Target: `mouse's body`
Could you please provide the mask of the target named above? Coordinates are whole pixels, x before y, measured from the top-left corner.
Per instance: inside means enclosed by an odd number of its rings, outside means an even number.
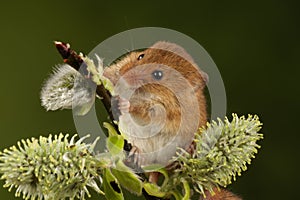
[[[207,119],[207,115],[206,100],[204,94],[204,89],[208,78],[206,74],[200,70],[189,54],[181,47],[176,44],[167,42],[158,42],[144,51],[136,52],[131,52],[114,64],[109,67],[105,68],[104,75],[111,80],[115,87],[115,93],[119,99],[119,108],[121,112],[119,119],[119,127],[126,138],[132,145],[138,159],[138,164],[142,166],[157,164],[166,166],[175,155],[179,147],[184,149],[190,152],[195,133],[199,128],[206,125]],[[239,197],[225,190],[216,190],[213,196],[208,193],[205,199],[216,200],[222,199],[235,200],[241,200]],[[157,182],[158,178],[158,172],[151,172],[149,176],[149,182]]]
[[[158,42],[142,52],[132,52],[110,67],[105,69],[104,75],[110,79],[115,85],[117,95],[121,96],[123,100],[128,100],[130,104],[128,112],[123,111],[120,117],[120,127],[130,143],[138,149],[139,155],[139,162],[142,166],[154,164],[166,165],[171,158],[175,155],[178,147],[188,149],[193,140],[198,128],[205,125],[207,120],[206,103],[203,92],[206,82],[206,75],[200,70],[191,57],[183,48],[175,44],[166,42]]]

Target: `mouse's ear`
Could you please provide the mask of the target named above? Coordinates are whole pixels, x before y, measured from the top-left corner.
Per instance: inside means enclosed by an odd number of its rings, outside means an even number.
[[[160,49],[172,52],[182,57],[193,64],[193,65],[197,66],[194,61],[192,57],[187,53],[185,49],[177,44],[169,42],[163,41],[159,41],[149,48],[156,49]],[[200,69],[200,73],[202,77],[202,78],[206,85],[207,85],[209,81],[209,77],[207,73],[206,73],[201,70]]]
[[[207,73],[206,73],[201,70],[199,70],[199,73],[202,79],[200,82],[198,81],[196,85],[195,86],[194,91],[198,90],[198,89],[202,90],[206,87],[204,86],[207,86],[209,81],[209,77]],[[199,80],[199,76],[198,79]]]
[[[160,49],[172,52],[182,57],[190,62],[194,63],[194,61],[191,56],[187,53],[185,49],[177,44],[169,42],[163,41],[159,41],[149,48],[158,49]]]
[[[209,81],[209,77],[207,73],[202,71],[200,72],[203,79],[206,85],[207,85]]]

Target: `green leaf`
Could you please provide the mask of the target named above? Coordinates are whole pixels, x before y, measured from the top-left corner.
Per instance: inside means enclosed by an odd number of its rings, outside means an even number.
[[[144,188],[147,193],[152,196],[155,196],[161,198],[165,197],[167,193],[166,192],[162,192],[160,187],[158,185],[150,183],[144,183]]]
[[[105,169],[104,172],[103,185],[106,199],[109,200],[122,200],[124,199],[122,191],[118,182],[116,178],[114,177],[109,169]]]
[[[101,78],[102,83],[106,90],[108,90],[113,96],[114,94],[114,86],[112,82],[107,78],[103,76]]]
[[[171,191],[171,193],[175,198],[177,200],[182,200],[183,198],[183,197],[178,190],[173,190],[175,191]]]
[[[80,55],[86,64],[87,66],[87,70],[91,73],[92,77],[92,81],[98,85],[101,85],[101,75],[98,70],[93,61],[93,59],[92,61],[89,57],[85,57],[81,55]],[[99,59],[98,62],[100,61]],[[99,66],[98,67],[99,69]]]
[[[119,135],[115,136],[111,136],[108,138],[106,144],[107,142],[107,147],[108,151],[113,155],[111,156],[116,156],[121,154],[123,152],[124,140],[123,136]]]
[[[169,180],[169,176],[167,170],[164,168],[162,168],[157,171],[159,172],[164,176],[164,180],[161,187],[163,188],[168,184]]]
[[[109,136],[106,142],[106,145],[108,150],[112,155],[113,156],[119,155],[123,151],[124,143],[124,138],[123,136],[118,134],[115,129],[110,123],[104,122],[104,127],[108,130],[109,134]]]
[[[119,135],[115,129],[112,125],[113,124],[107,123],[109,122],[104,122],[103,125],[108,131],[109,132],[109,136],[115,136]]]
[[[116,165],[116,168],[112,168],[111,171],[112,173],[116,178],[122,187],[123,187],[132,193],[133,193],[140,196],[142,193],[142,182],[136,174],[121,161],[118,161]]]
[[[96,166],[99,168],[108,168],[112,165],[111,154],[107,152],[103,153],[100,153],[95,155],[96,161]]]
[[[156,171],[160,171],[159,170],[164,168],[164,166],[157,164],[153,164],[151,165],[142,166],[144,167],[142,169],[146,172]]]
[[[190,194],[191,192],[189,184],[185,179],[182,179],[181,182],[182,182],[184,187],[185,193],[184,198],[183,196],[182,200],[189,200],[190,198]]]

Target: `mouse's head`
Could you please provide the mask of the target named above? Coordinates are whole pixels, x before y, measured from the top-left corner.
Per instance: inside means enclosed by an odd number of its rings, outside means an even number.
[[[116,85],[119,80],[123,78],[130,88],[137,88],[147,84],[162,84],[166,86],[180,84],[181,80],[183,79],[187,80],[192,87],[203,89],[208,79],[207,75],[199,69],[190,55],[181,47],[174,43],[164,42],[161,41],[156,43],[148,49],[141,51],[134,51],[129,53],[113,65],[105,69],[104,75],[112,81]]]
[[[112,81],[115,86],[115,94],[129,100],[132,108],[137,108],[137,112],[141,112],[151,105],[155,103],[163,106],[170,115],[172,117],[180,114],[174,114],[173,111],[180,113],[182,111],[193,114],[193,116],[184,117],[187,119],[196,118],[194,116],[199,114],[202,115],[200,124],[204,125],[206,121],[206,101],[203,92],[208,78],[206,74],[202,72],[192,58],[183,48],[176,44],[167,42],[158,42],[149,48],[142,51],[137,51],[131,52],[114,64],[105,69],[104,75]]]

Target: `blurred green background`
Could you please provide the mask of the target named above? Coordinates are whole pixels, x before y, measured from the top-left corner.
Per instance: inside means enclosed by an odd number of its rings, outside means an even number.
[[[291,1],[253,1],[249,2],[237,1],[179,1],[133,1],[113,2],[95,1],[3,1],[0,5],[0,42],[1,76],[0,80],[1,102],[0,132],[1,136],[0,145],[1,150],[15,144],[20,139],[52,133],[65,132],[76,133],[71,111],[47,112],[40,106],[39,93],[43,82],[55,64],[61,63],[61,59],[53,45],[54,40],[69,41],[74,49],[87,53],[93,49],[97,44],[109,37],[122,31],[133,28],[151,26],[170,28],[188,35],[200,43],[209,53],[217,65],[222,75],[226,87],[228,104],[228,115],[233,112],[240,114],[258,114],[265,125],[262,131],[265,135],[261,150],[247,171],[230,186],[231,190],[249,200],[270,199],[295,199],[298,192],[299,178],[298,164],[299,157],[298,142],[300,138],[297,120],[299,113],[299,55],[300,51],[299,34],[299,6]],[[14,197],[14,193],[0,187],[0,193],[1,199],[21,199]]]

